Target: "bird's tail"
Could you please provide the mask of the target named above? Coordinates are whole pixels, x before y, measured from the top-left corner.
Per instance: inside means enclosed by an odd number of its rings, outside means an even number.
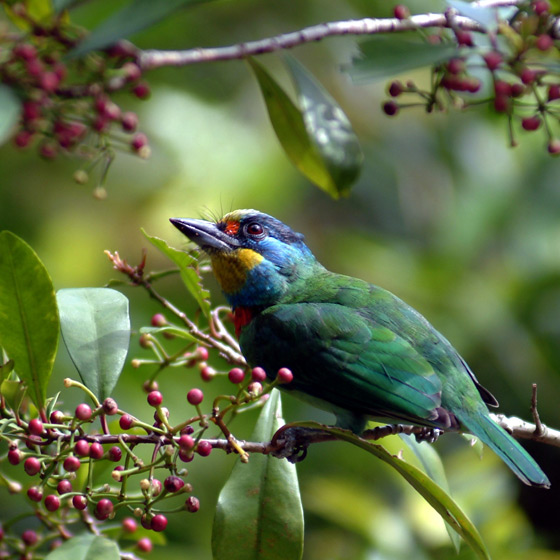
[[[548,478],[536,462],[519,443],[502,428],[498,425],[487,415],[481,415],[474,417],[469,415],[469,418],[460,418],[461,422],[471,433],[480,438],[481,441],[492,449],[524,483],[528,485],[547,488],[551,486]]]

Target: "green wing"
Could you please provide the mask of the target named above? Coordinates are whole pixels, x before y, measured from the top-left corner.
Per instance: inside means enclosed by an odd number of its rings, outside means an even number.
[[[441,403],[441,382],[430,364],[404,339],[389,329],[363,316],[359,310],[332,303],[292,303],[270,307],[263,311],[243,330],[240,340],[242,350],[251,365],[264,367],[272,377],[280,367],[289,367],[294,374],[294,380],[286,389],[298,391],[311,397],[325,408],[339,413],[337,409],[348,411],[355,417],[366,416],[395,419],[430,425],[437,424]]]

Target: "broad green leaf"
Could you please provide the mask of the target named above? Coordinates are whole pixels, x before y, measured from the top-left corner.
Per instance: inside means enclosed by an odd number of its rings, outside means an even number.
[[[12,88],[2,84],[0,84],[0,145],[9,139],[18,120],[21,108],[21,103],[18,97],[15,93]]]
[[[209,292],[203,288],[200,282],[200,278],[194,267],[197,261],[189,254],[171,247],[163,240],[154,236],[150,236],[143,229],[142,231],[145,237],[158,249],[178,266],[184,284],[189,292],[193,297],[206,317],[210,315],[210,304],[209,300],[210,296]]]
[[[295,427],[299,426],[321,430],[334,435],[339,439],[353,444],[371,453],[391,466],[435,509],[445,522],[449,524],[465,541],[478,556],[482,560],[490,560],[489,553],[477,529],[467,516],[446,491],[421,470],[415,466],[405,461],[401,458],[388,452],[384,447],[366,440],[344,429],[322,425],[315,422],[299,422],[290,425]]]
[[[323,187],[336,198],[342,194],[346,194],[359,175],[363,161],[363,154],[357,138],[348,119],[338,104],[324,88],[307,70],[302,64],[292,57],[285,58],[295,84],[306,130],[311,142],[320,156],[331,179],[331,183],[328,188]]]
[[[19,377],[28,386],[28,393],[37,408],[41,409],[45,401],[48,381],[51,375],[58,344],[59,332],[59,320],[54,291],[51,280],[44,266],[32,248],[20,238],[8,231],[2,231],[0,235],[0,345],[14,363],[14,368]]]
[[[13,380],[4,380],[0,385],[0,392],[6,400],[11,408],[15,411],[19,410],[26,392],[27,388],[22,382]]]
[[[457,11],[461,15],[469,18],[479,23],[489,31],[494,32],[498,26],[498,22],[497,9],[473,4],[459,0],[446,0],[446,3]]]
[[[90,534],[82,534],[65,541],[62,545],[51,552],[45,558],[45,560],[120,560],[119,548],[115,542],[102,536]]]
[[[60,289],[57,293],[63,339],[69,354],[83,382],[101,401],[110,396],[118,380],[126,359],[130,337],[129,300],[120,292],[107,288]]]
[[[0,366],[0,382],[4,381],[13,370],[14,368],[14,364],[13,360],[8,360],[8,361],[1,365]]]
[[[375,36],[359,44],[363,55],[353,60],[351,65],[345,69],[356,83],[364,83],[383,78],[388,78],[407,71],[422,67],[441,63],[457,55],[458,47],[451,43],[433,44],[415,39],[406,38],[400,36]]]
[[[295,466],[284,459],[280,460],[268,455],[252,454],[247,465],[238,461],[220,494],[215,515],[212,537],[213,560],[299,560],[303,552],[303,515]],[[261,412],[256,428],[251,437],[252,441],[269,441],[273,435],[283,424],[280,394],[275,389]]]
[[[328,148],[322,141],[331,142],[332,138],[322,132],[326,119],[317,114],[320,104],[316,100],[323,98],[322,107],[334,106],[324,102],[324,96],[319,95],[319,88],[322,89],[304,70],[296,71],[300,83],[305,83],[305,90],[315,92],[306,94],[308,106],[307,115],[305,107],[298,108],[284,91],[260,64],[249,58],[249,63],[256,77],[264,99],[272,126],[285,152],[294,165],[311,181],[335,198],[339,197],[349,186],[347,181],[351,174],[341,173],[342,167],[336,165],[333,155],[343,159],[345,148],[341,145],[337,148],[334,144]],[[360,156],[354,155],[358,169],[361,162]],[[338,108],[337,116],[344,113]],[[329,164],[334,169],[332,173]],[[333,132],[332,126],[328,131]],[[319,149],[320,144],[324,147]]]
[[[55,13],[58,13],[62,11],[70,8],[75,4],[76,4],[81,0],[52,0],[53,8]]]
[[[51,0],[23,0],[22,4],[25,6],[26,12],[31,20],[39,22],[49,22],[53,12]],[[29,19],[15,14],[12,7],[8,6],[6,2],[2,3],[7,14],[11,21],[19,28],[27,31],[31,29],[31,24]]]
[[[105,20],[81,43],[69,55],[73,57],[78,57],[90,51],[106,47],[120,40],[149,27],[166,18],[179,9],[209,1],[210,0],[167,0],[163,1],[145,0],[132,0],[128,4]]]

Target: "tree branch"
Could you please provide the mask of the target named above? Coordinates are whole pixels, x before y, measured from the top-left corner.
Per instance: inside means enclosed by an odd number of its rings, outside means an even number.
[[[182,66],[206,62],[232,60],[288,49],[334,36],[355,35],[371,35],[383,33],[408,31],[424,28],[451,28],[449,13],[430,13],[414,15],[406,19],[388,18],[370,18],[322,23],[299,30],[259,40],[222,47],[196,48],[178,51],[148,50],[139,52],[137,62],[144,71],[165,66]],[[455,14],[452,21],[453,28],[467,31],[484,32],[484,26],[472,19]],[[522,0],[482,0],[473,4],[486,8],[512,6],[520,4]]]

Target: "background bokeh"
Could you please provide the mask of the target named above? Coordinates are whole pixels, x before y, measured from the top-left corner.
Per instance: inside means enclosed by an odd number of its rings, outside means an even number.
[[[547,155],[544,137],[525,133],[518,148],[508,148],[506,121],[482,110],[428,115],[414,108],[389,119],[380,110],[386,84],[354,85],[340,69],[357,51],[356,40],[346,37],[301,47],[293,52],[333,94],[352,122],[365,151],[365,166],[349,198],[335,202],[309,183],[291,166],[274,136],[257,85],[246,63],[237,61],[158,70],[148,74],[153,96],[145,103],[124,95],[117,99],[121,107],[138,112],[153,153],[147,162],[125,153],[118,154],[105,184],[109,197],[101,202],[91,196],[94,184],[76,185],[71,176],[81,163],[70,158],[45,163],[31,150],[21,151],[8,144],[0,147],[0,228],[14,231],[34,248],[49,270],[56,288],[104,285],[117,275],[102,251],[116,250],[132,263],[139,261],[142,248],[149,245],[140,228],[181,248],[185,241],[167,220],[174,216],[195,217],[249,206],[272,214],[305,234],[308,244],[325,267],[381,285],[416,307],[454,343],[483,384],[499,398],[502,413],[528,418],[532,383],[539,383],[539,411],[544,422],[559,429],[560,313],[560,206],[559,161]],[[306,560],[343,558],[375,560],[473,558],[466,546],[456,556],[439,516],[400,479],[372,457],[341,443],[315,445],[298,468],[306,518]],[[444,460],[452,492],[480,530],[495,559],[560,559],[559,450],[535,444],[527,446],[553,481],[549,492],[525,488],[489,450],[481,459],[461,436],[445,435],[436,445]],[[316,0],[294,2],[245,0],[204,4],[185,11],[132,38],[139,47],[163,49],[226,45],[285,32],[328,20],[390,15],[393,3],[385,0],[326,3]],[[189,477],[202,504],[199,513],[170,516],[165,558],[211,559],[210,541],[213,513],[218,493],[236,458],[218,452],[190,464]],[[174,369],[161,376],[160,386],[173,417],[181,419],[187,389],[201,383],[196,369]],[[121,407],[146,418],[151,414],[140,384],[151,372],[126,366],[115,396]],[[132,323],[137,330],[160,308],[138,289],[122,288],[131,301]],[[72,19],[92,29],[117,3],[91,2],[74,9]],[[332,420],[326,415],[286,396],[284,404],[286,420]],[[177,305],[194,310],[177,275],[162,281],[159,289]],[[62,391],[62,378],[76,375],[62,345],[50,392]],[[260,59],[281,83],[290,86],[279,56],[267,55]],[[256,414],[247,412],[232,426],[239,437],[249,437]],[[147,249],[149,270],[171,266],[152,248]],[[439,10],[441,2],[408,2],[412,9]],[[0,489],[0,500],[14,508],[26,507]],[[81,397],[65,389],[61,397],[69,408]],[[136,335],[131,342],[130,358],[142,355]],[[217,393],[227,383],[217,379],[204,390]],[[208,278],[216,302],[224,301],[212,278]],[[418,72],[405,76],[422,83],[428,73]]]

